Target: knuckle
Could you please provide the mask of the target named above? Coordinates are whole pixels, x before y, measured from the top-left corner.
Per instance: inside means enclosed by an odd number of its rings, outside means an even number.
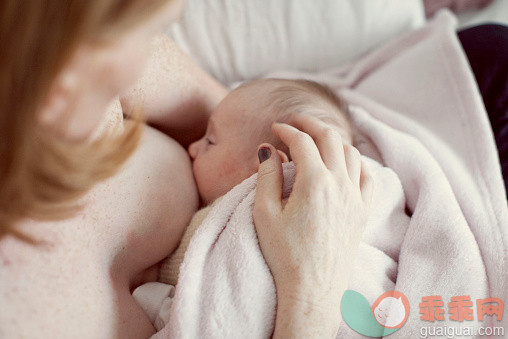
[[[305,133],[300,131],[296,132],[293,139],[289,146],[290,149],[298,150],[302,150],[306,148],[304,147],[314,141],[313,140],[312,137]]]
[[[329,171],[325,168],[318,168],[312,175],[308,175],[307,179],[311,182],[318,185],[326,187],[332,184],[331,182],[330,175]]]
[[[359,159],[360,157],[360,153],[357,148],[353,147],[355,146],[345,144],[344,147],[345,154],[346,152],[350,158],[354,158]]]
[[[259,177],[263,177],[272,176],[276,174],[277,174],[277,170],[274,167],[270,166],[260,166],[260,168],[258,174]]]
[[[326,181],[329,174],[329,170],[323,165],[322,166],[318,164],[312,164],[314,165],[309,165],[309,166],[306,170],[301,172],[299,175],[301,180],[309,184],[320,184]]]
[[[340,133],[335,129],[331,127],[324,127],[322,130],[321,134],[323,138],[330,139],[342,139]]]
[[[348,146],[355,155],[360,156],[360,154],[359,150],[355,147],[351,145],[348,145]]]
[[[272,209],[271,210],[271,205],[267,199],[259,198],[255,200],[255,203],[253,209],[253,214],[254,218],[256,218],[260,219],[260,217],[265,218],[272,214],[271,213]]]
[[[262,222],[263,222],[267,215],[266,210],[266,206],[262,206],[262,204],[256,201],[255,205],[254,206],[253,211],[252,213],[254,222],[258,224],[258,225]]]
[[[312,187],[314,185],[319,185],[321,181],[321,179],[316,175],[310,174],[312,173],[304,172],[306,173],[302,173],[301,180],[304,185],[308,187]]]
[[[258,227],[264,228],[268,227],[273,224],[273,221],[276,216],[275,215],[272,208],[268,205],[267,204],[263,204],[263,205],[254,206],[252,214],[253,221],[257,228]]]
[[[299,131],[297,132],[296,133],[295,140],[299,143],[303,144],[312,141],[312,138],[306,133]]]

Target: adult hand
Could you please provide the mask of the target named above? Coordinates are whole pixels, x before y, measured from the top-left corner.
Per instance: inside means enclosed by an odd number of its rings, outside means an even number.
[[[260,162],[256,197],[253,216],[262,252],[274,278],[278,301],[277,318],[274,336],[286,336],[335,337],[341,320],[340,311],[340,300],[347,286],[352,265],[367,219],[372,192],[372,181],[362,164],[358,150],[350,145],[343,145],[340,133],[316,118],[296,114],[292,122],[298,128],[285,124],[273,124],[272,131],[288,146],[296,168],[296,177],[292,192],[286,202],[282,202],[282,187],[283,181],[281,159],[273,146],[266,144],[260,146]]]

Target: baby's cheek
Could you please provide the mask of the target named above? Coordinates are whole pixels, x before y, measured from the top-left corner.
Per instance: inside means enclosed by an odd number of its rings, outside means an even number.
[[[196,179],[201,196],[204,200],[210,202],[225,194],[237,185],[256,172],[248,169],[247,161],[233,152],[217,152],[213,154],[210,151],[210,154],[206,154],[207,158],[202,157],[195,160],[193,167],[194,174]]]
[[[220,164],[220,166],[219,171],[221,175],[221,179],[223,179],[223,182],[226,182],[228,178],[236,177],[234,176],[238,175],[238,162],[227,161]]]
[[[203,161],[207,159],[204,159],[201,158],[194,161],[193,166],[193,171],[194,177],[196,181],[201,198],[207,201],[213,201],[217,196],[219,194],[218,189],[222,187],[223,183],[223,176],[222,171],[219,167],[219,163],[216,161]]]
[[[213,179],[213,172],[211,171],[209,166],[203,166],[195,162],[193,165],[193,171],[194,177],[199,188],[201,186],[206,187],[208,182],[212,181]]]
[[[256,172],[248,168],[246,160],[235,159],[231,159],[223,162],[220,166],[221,180],[227,190],[233,189],[232,188]]]

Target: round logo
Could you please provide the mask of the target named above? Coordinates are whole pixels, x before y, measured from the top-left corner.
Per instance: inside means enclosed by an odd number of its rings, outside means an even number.
[[[382,294],[374,303],[371,309],[377,322],[382,326],[386,328],[400,328],[406,321],[409,314],[409,302],[407,298],[403,293],[396,291],[389,291]]]

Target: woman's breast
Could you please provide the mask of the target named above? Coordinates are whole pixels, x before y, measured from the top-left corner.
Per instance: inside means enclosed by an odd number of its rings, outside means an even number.
[[[129,293],[129,288],[140,274],[165,257],[176,248],[181,234],[198,207],[198,196],[191,169],[191,163],[184,149],[174,141],[151,128],[147,128],[140,146],[118,174],[98,185],[83,199],[84,209],[72,219],[58,222],[44,222],[28,221],[21,223],[20,227],[36,238],[45,240],[44,246],[36,248],[6,238],[0,242],[0,274],[3,278],[0,287],[0,337],[9,334],[46,334],[50,337],[76,335],[83,337],[106,337],[124,335],[145,336],[154,330]]]
[[[184,230],[198,207],[199,200],[196,185],[193,177],[191,163],[186,151],[177,143],[163,134],[147,126],[140,146],[119,174],[100,185],[92,193],[89,205],[105,224],[96,233],[103,233],[104,248],[118,265],[112,264],[125,274],[134,274],[155,264],[175,249]]]

